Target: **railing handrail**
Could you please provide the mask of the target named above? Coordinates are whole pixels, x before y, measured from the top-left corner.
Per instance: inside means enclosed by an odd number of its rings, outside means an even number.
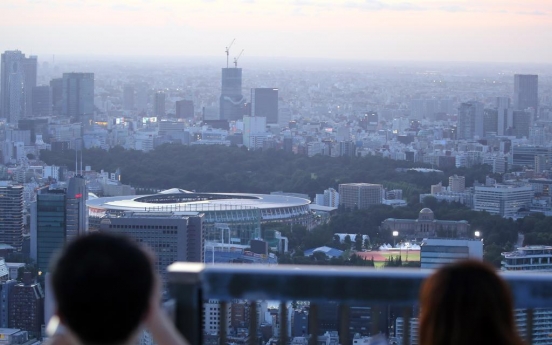
[[[208,265],[197,263],[176,262],[168,267],[168,281],[172,286],[193,285],[201,292],[202,298],[229,301],[236,299],[254,300],[305,301],[319,302],[324,301],[337,301],[346,304],[357,302],[373,304],[389,304],[401,306],[414,305],[418,304],[419,290],[423,282],[434,270],[428,269],[387,268],[383,269],[335,266],[310,266],[278,265],[272,266],[237,264],[224,264]],[[511,288],[515,307],[520,308],[552,308],[552,273],[525,272],[499,272]]]

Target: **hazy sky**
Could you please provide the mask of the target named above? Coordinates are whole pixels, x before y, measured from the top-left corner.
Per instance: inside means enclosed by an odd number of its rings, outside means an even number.
[[[244,48],[244,56],[311,57],[339,59],[545,62],[552,63],[552,1],[548,0],[345,0],[40,0],[0,0],[0,51],[18,49],[27,54],[48,55],[74,55],[199,56],[220,56],[224,60],[224,48],[236,37],[236,42],[231,52],[235,56]]]

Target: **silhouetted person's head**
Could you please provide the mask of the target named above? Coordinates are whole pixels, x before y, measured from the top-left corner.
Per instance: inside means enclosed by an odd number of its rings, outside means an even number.
[[[517,332],[513,314],[513,302],[508,286],[497,274],[494,268],[482,262],[469,260],[446,266],[438,270],[424,282],[420,295],[421,310],[419,330],[420,345],[487,345],[491,344],[512,345],[520,345],[522,342]]]
[[[65,249],[54,263],[52,281],[53,288],[57,304],[57,313],[62,323],[67,326],[83,344],[120,344],[130,339],[148,313],[155,280],[151,259],[141,248],[127,238],[97,233],[78,238]]]

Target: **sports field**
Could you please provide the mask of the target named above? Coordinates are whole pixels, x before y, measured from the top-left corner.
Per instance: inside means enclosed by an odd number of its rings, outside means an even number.
[[[369,260],[373,257],[374,258],[375,266],[379,267],[383,266],[384,262],[390,257],[398,257],[400,254],[402,262],[411,261],[420,261],[420,250],[407,250],[409,251],[403,250],[402,251],[396,250],[389,250],[387,251],[379,251],[357,252],[356,254],[368,260]]]

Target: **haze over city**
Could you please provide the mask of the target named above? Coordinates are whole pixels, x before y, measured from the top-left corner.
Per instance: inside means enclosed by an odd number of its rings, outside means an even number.
[[[444,1],[347,0],[343,1],[296,0],[290,1],[244,0],[210,1],[206,0],[172,1],[123,0],[114,2],[86,0],[5,0],[0,3],[0,51],[17,48],[28,53],[44,57],[54,55],[158,57],[218,57],[231,38],[239,38],[235,49],[245,49],[248,57],[274,57],[361,60],[453,61],[528,62],[546,63],[552,59],[552,2],[539,0],[517,1],[470,0]]]

